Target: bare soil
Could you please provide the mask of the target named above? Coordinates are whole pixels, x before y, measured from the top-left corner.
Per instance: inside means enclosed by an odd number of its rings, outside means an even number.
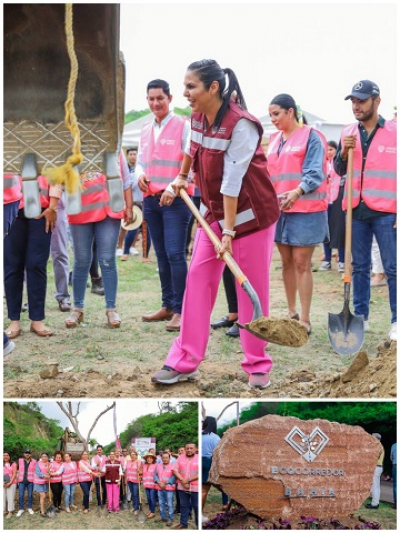
[[[314,273],[314,286],[312,306],[312,333],[306,343],[299,347],[289,347],[271,343],[266,347],[274,362],[271,374],[271,387],[262,391],[248,389],[248,376],[241,370],[240,363],[243,357],[239,340],[227,337],[224,330],[210,330],[210,338],[205,359],[199,367],[200,376],[194,380],[181,382],[173,386],[153,385],[150,379],[153,372],[161,368],[175,334],[165,331],[165,322],[147,323],[141,321],[142,314],[158,309],[160,305],[160,290],[156,261],[144,265],[139,257],[131,256],[126,263],[118,261],[119,277],[118,307],[122,320],[121,329],[109,329],[106,324],[104,298],[87,292],[84,324],[75,329],[65,329],[64,322],[68,314],[60,312],[54,297],[54,280],[51,261],[48,268],[47,325],[56,332],[51,338],[40,338],[29,332],[29,320],[26,312],[21,315],[22,335],[15,340],[17,347],[4,361],[4,397],[10,398],[83,397],[89,398],[156,397],[195,398],[199,397],[292,398],[390,398],[396,397],[396,358],[397,344],[388,342],[387,335],[390,325],[390,315],[387,287],[373,288],[369,319],[371,330],[365,333],[362,355],[358,354],[354,359],[364,361],[345,376],[352,362],[350,358],[344,359],[330,347],[327,331],[328,312],[339,313],[343,306],[343,282],[337,270]],[[286,307],[278,251],[274,250],[271,272],[271,317],[286,318]],[[228,313],[222,283],[212,317],[213,321]],[[315,267],[319,267],[321,250],[317,248],[313,259]]]

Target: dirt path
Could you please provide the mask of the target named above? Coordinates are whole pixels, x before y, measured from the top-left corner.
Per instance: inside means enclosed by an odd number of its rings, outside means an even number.
[[[166,332],[164,323],[147,324],[141,321],[142,314],[158,308],[160,295],[156,263],[144,264],[137,257],[131,257],[127,263],[118,263],[120,280],[119,285],[118,306],[123,322],[120,330],[111,330],[105,325],[104,299],[87,291],[84,326],[69,331],[64,327],[65,313],[60,313],[54,298],[54,281],[50,262],[46,322],[56,332],[53,337],[42,339],[28,332],[29,324],[27,313],[22,314],[21,325],[24,333],[16,339],[17,349],[6,358],[4,368],[4,396],[8,398],[81,397],[178,397],[247,397],[336,398],[340,397],[391,398],[396,397],[396,344],[386,342],[390,321],[387,287],[373,288],[370,321],[371,330],[365,334],[363,353],[356,358],[361,363],[352,376],[343,377],[352,361],[343,359],[331,349],[327,334],[327,312],[339,313],[343,306],[343,283],[337,271],[315,272],[312,311],[313,330],[308,343],[299,348],[288,348],[269,343],[268,350],[274,362],[271,378],[272,385],[266,391],[251,391],[247,385],[247,375],[241,370],[240,363],[243,357],[240,342],[226,336],[223,330],[211,331],[206,358],[200,366],[200,376],[191,382],[183,382],[171,387],[151,384],[150,375],[161,367],[175,334]],[[271,316],[284,317],[286,312],[279,258],[275,249],[271,273]],[[212,316],[215,320],[226,314],[226,301],[222,287]],[[56,370],[51,379],[42,379],[40,375],[52,361],[57,362],[59,374]],[[314,254],[314,265],[319,265],[320,248]]]

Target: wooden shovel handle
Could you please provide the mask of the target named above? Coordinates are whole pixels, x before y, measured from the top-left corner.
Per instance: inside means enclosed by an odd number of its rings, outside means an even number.
[[[184,189],[180,189],[180,196],[188,206],[191,211],[196,219],[204,230],[212,243],[213,243],[215,247],[222,246],[222,244],[220,240],[214,232],[191,200],[188,194]],[[247,280],[247,278],[229,252],[224,252],[221,258],[227,265],[233,274],[240,285]]]
[[[347,203],[346,220],[345,243],[345,264],[344,283],[351,283],[351,256],[352,234],[352,203],[353,181],[353,148],[350,148],[348,153],[347,170]]]

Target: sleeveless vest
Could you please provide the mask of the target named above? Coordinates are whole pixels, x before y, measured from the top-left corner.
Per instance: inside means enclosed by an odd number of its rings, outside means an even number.
[[[181,476],[185,478],[189,478],[197,474],[199,470],[198,465],[198,456],[196,453],[190,461],[185,455],[180,455],[175,466],[175,470],[177,470]],[[198,492],[198,479],[190,482],[190,490],[193,492]],[[178,490],[188,490],[178,481]]]
[[[41,461],[38,461],[37,464],[42,474],[48,474],[50,464],[49,462],[45,464]],[[43,485],[48,484],[49,480],[44,478],[40,478],[36,473],[36,470],[35,470],[33,483],[39,485]]]
[[[11,479],[13,475],[16,471],[17,470],[17,466],[15,462],[14,462],[7,466],[3,465],[3,474],[8,474],[10,478]],[[12,483],[12,485],[14,485],[18,483],[17,475]]]
[[[105,473],[100,471],[100,468],[103,468],[106,463],[108,459],[105,455],[101,455],[101,460],[97,454],[93,459],[96,465],[97,465],[97,469],[100,473],[100,477],[104,477],[105,475]]]
[[[181,148],[183,131],[186,119],[174,115],[170,119],[159,135],[156,143],[154,142],[153,121],[145,123],[141,131],[141,137],[140,141],[141,151],[141,160],[144,171],[150,180],[148,193],[143,193],[143,198],[163,191],[176,178],[180,171],[184,153]],[[189,195],[193,195],[193,185],[191,185],[187,191]]]
[[[128,460],[126,464],[126,477],[127,481],[130,481],[134,483],[139,483],[139,476],[138,474],[140,469],[141,461],[139,460]]]
[[[327,162],[326,158],[327,148],[326,140],[322,133],[308,126],[305,125],[296,129],[293,134],[289,137],[278,155],[278,151],[282,135],[281,131],[271,134],[269,142],[267,158],[268,162],[268,166],[274,186],[275,190],[278,195],[297,188],[302,180],[303,174],[303,166],[306,155],[309,138],[312,129],[318,134],[324,146],[325,154],[321,163],[323,171],[323,180],[321,185],[315,190],[309,193],[301,195],[290,210],[290,213],[304,213],[325,211],[328,205],[327,186]]]
[[[263,129],[260,122],[253,116],[231,101],[217,132],[210,127],[205,130],[205,115],[200,113],[192,113],[191,126],[191,146],[192,168],[194,179],[200,191],[203,206],[207,209],[204,215],[207,222],[218,221],[222,229],[224,222],[223,197],[220,191],[222,182],[224,166],[224,157],[230,144],[233,130],[240,119],[246,118],[256,125],[259,135],[258,145],[246,173],[243,178],[242,185],[238,198],[237,214],[234,226],[237,238],[244,236],[269,227],[278,220],[280,212],[276,195],[270,179],[265,155],[261,146],[261,141]]]
[[[50,472],[57,472],[60,468],[63,463],[61,461],[61,463],[54,461],[50,463]],[[60,474],[56,476],[52,476],[50,479],[50,483],[54,483],[61,482],[62,480],[62,474]]]
[[[84,186],[81,195],[82,208],[81,212],[75,215],[68,215],[68,220],[70,224],[82,224],[102,221],[108,216],[115,219],[123,219],[124,215],[124,210],[114,213],[109,206],[109,194],[106,176],[97,172],[92,173],[88,173],[81,177],[81,184]]]
[[[341,180],[341,176],[336,173],[333,166],[333,163],[328,161],[327,165],[328,171],[327,187],[328,197],[328,203],[332,203],[338,198]]]
[[[63,485],[69,485],[75,483],[77,483],[78,479],[78,470],[76,462],[72,461],[68,462],[64,462],[63,464],[64,468],[64,472],[62,474],[62,481]]]
[[[115,461],[114,463],[108,462],[106,463],[105,482],[111,484],[116,484],[119,480],[120,476],[119,471],[120,465],[119,461]]]
[[[354,161],[352,203],[353,209],[359,205],[361,198],[370,209],[387,213],[397,213],[396,190],[397,169],[396,160],[397,124],[393,121],[385,121],[384,127],[379,127],[376,132],[368,150],[365,163],[363,176],[361,176],[362,162],[363,157],[358,122],[344,127],[341,136],[341,146],[346,135],[356,135],[356,146],[354,150]],[[342,207],[347,210],[347,180],[345,190]]]
[[[49,205],[49,184],[44,176],[40,175],[39,175],[37,179],[39,185],[40,203],[42,208],[47,208]],[[22,209],[24,206],[24,199],[22,195],[19,206],[19,209]],[[20,176],[20,186],[22,192],[22,179]]]
[[[172,470],[173,468],[173,464],[169,463],[168,465],[158,464],[156,466],[156,470],[159,480],[163,482],[166,482],[174,475]],[[160,490],[175,491],[176,487],[175,483],[171,484],[166,484],[165,489],[161,489],[157,483],[157,489]]]
[[[27,478],[29,482],[33,482],[35,470],[36,460],[32,459],[29,463],[28,468]],[[23,481],[24,473],[24,460],[23,458],[19,458],[18,463],[18,482],[22,482]]]
[[[20,180],[19,175],[7,173],[3,175],[3,204],[7,204],[16,201],[20,200],[22,197],[22,192]]]
[[[88,469],[92,469],[89,461],[81,460],[78,463],[78,481],[81,482],[87,482],[92,481],[92,474],[88,473],[84,471],[80,468],[81,463],[87,467]]]
[[[143,464],[142,476],[143,484],[144,487],[150,489],[157,489],[157,485],[154,481],[154,475],[156,468],[157,464],[150,464],[144,463],[146,464]]]

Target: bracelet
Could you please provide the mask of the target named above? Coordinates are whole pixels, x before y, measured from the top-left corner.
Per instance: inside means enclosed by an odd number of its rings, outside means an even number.
[[[235,237],[236,233],[236,231],[227,229],[223,229],[222,234],[223,235],[227,235],[231,237],[233,239]]]

